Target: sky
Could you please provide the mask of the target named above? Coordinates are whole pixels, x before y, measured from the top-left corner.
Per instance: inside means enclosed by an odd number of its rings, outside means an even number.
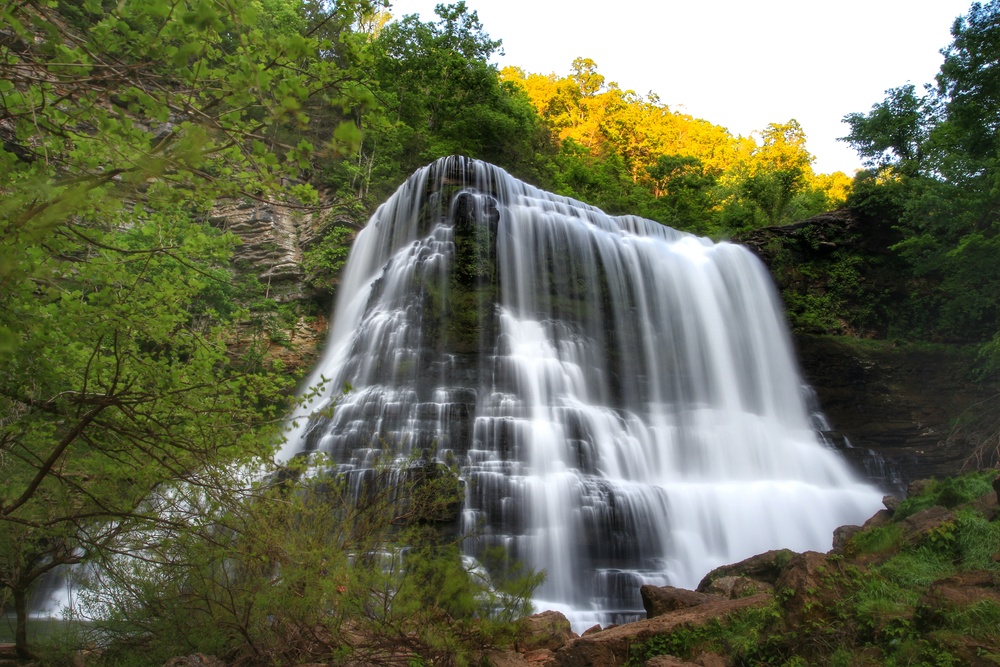
[[[814,170],[822,174],[840,170],[850,175],[862,166],[853,149],[836,139],[849,131],[841,119],[850,112],[866,112],[883,99],[885,90],[911,82],[919,88],[933,81],[942,61],[940,50],[951,42],[950,29],[956,17],[967,13],[970,0],[607,0],[465,0],[469,9],[476,11],[489,37],[503,40],[504,55],[496,59],[497,66],[515,65],[530,73],[568,75],[575,57],[591,58],[606,80],[642,94],[653,92],[669,107],[727,128],[732,134],[747,136],[771,123],[797,119],[807,135],[807,148],[815,157]],[[391,12],[395,18],[418,13],[424,22],[437,20],[433,7],[443,0],[394,0]]]

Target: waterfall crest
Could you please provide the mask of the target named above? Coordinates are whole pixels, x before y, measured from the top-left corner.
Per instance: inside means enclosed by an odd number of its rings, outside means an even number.
[[[461,470],[466,490],[461,529],[474,532],[469,549],[498,545],[548,575],[537,604],[567,611],[576,625],[642,609],[637,587],[644,583],[693,587],[708,570],[772,548],[828,550],[834,527],[862,520],[879,508],[881,493],[859,480],[813,430],[777,294],[763,265],[743,247],[695,237],[634,216],[610,217],[595,208],[535,189],[487,163],[447,157],[413,174],[375,214],[355,242],[345,272],[326,351],[309,384],[330,380],[301,414],[282,456],[323,450],[345,471],[364,469],[378,451],[423,452]],[[315,414],[336,400],[333,416]]]

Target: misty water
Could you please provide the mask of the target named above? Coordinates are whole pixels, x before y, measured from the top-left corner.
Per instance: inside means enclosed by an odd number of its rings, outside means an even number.
[[[773,548],[828,550],[837,525],[861,522],[880,507],[881,492],[858,477],[815,431],[779,301],[765,267],[744,247],[715,243],[634,216],[610,217],[595,208],[536,189],[485,163],[449,157],[415,173],[375,214],[355,242],[345,271],[325,355],[308,382],[328,381],[301,414],[282,456],[323,450],[346,472],[362,470],[379,454],[431,457],[460,471],[466,494],[458,529],[472,535],[465,543],[470,556],[496,544],[548,577],[536,594],[536,608],[564,610],[578,630],[596,622],[634,618],[643,610],[637,589],[644,583],[693,587],[711,569]],[[334,412],[307,417],[336,401]]]

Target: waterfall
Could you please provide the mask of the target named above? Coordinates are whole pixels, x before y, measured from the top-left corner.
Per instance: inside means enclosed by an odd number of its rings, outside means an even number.
[[[323,450],[345,471],[363,469],[377,451],[422,452],[459,469],[466,484],[462,520],[470,553],[497,544],[548,576],[537,594],[537,606],[566,611],[577,627],[642,611],[637,588],[644,583],[693,587],[708,570],[773,548],[828,550],[836,526],[863,521],[880,507],[881,492],[859,480],[813,428],[779,301],[765,267],[744,247],[702,239],[634,216],[610,217],[593,207],[535,189],[487,163],[447,157],[415,173],[379,208],[357,238],[346,267],[326,352],[308,383],[329,380],[300,414],[282,456]]]

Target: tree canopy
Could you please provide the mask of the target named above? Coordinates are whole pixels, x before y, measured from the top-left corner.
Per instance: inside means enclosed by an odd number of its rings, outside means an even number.
[[[516,83],[528,96],[555,144],[548,184],[555,191],[593,203],[613,213],[633,212],[682,229],[719,236],[758,226],[784,224],[841,205],[849,178],[845,175],[824,178],[812,172],[812,157],[805,148],[805,133],[794,118],[786,123],[773,123],[753,137],[734,137],[724,128],[667,108],[653,92],[645,96],[606,81],[591,58],[575,58],[568,76],[532,74],[511,66],[500,72],[505,81]]]
[[[984,344],[984,371],[999,369],[997,323],[1000,312],[1000,221],[997,190],[1000,144],[1000,2],[976,3],[952,24],[952,43],[941,51],[945,59],[933,85],[920,92],[910,84],[888,90],[884,101],[874,104],[868,113],[853,113],[844,118],[851,130],[845,140],[860,153],[870,171],[861,174],[855,188],[855,203],[863,209],[877,207],[895,217],[902,237],[895,249],[910,263],[915,290],[903,326],[924,336]]]

